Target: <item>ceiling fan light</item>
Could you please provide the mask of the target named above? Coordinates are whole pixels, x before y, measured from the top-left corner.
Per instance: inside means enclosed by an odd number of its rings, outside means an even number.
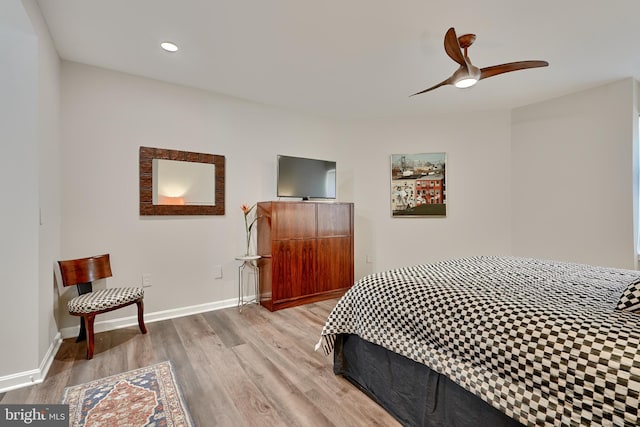
[[[458,88],[466,88],[470,87],[474,85],[478,82],[478,79],[468,77],[457,81],[453,84]]]

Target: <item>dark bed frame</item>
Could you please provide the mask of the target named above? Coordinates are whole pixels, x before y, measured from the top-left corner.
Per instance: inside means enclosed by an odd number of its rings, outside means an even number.
[[[437,373],[426,366],[379,346],[366,341],[355,335],[345,334],[336,336],[334,355],[334,373],[341,375],[359,388],[391,414],[404,426],[453,427],[515,427],[523,425],[509,417],[452,381],[444,375]]]

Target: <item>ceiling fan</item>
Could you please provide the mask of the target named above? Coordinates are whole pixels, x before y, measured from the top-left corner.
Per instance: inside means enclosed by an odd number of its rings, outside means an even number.
[[[444,48],[449,57],[459,64],[459,68],[447,79],[433,86],[412,95],[412,96],[424,93],[445,85],[452,84],[459,88],[466,88],[475,85],[479,80],[508,72],[531,68],[544,67],[549,65],[548,61],[531,60],[514,62],[482,68],[480,69],[472,64],[467,54],[467,49],[472,45],[476,38],[475,34],[467,34],[457,37],[455,30],[453,27],[446,32],[444,40]]]

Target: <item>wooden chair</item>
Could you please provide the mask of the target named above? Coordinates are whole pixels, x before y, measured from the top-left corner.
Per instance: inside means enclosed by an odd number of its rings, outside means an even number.
[[[138,324],[142,334],[148,333],[143,318],[143,301],[144,293],[142,288],[132,287],[118,287],[92,291],[92,281],[112,276],[109,253],[97,256],[72,260],[58,261],[64,286],[77,286],[79,295],[68,302],[69,314],[81,317],[80,333],[76,341],[77,342],[87,339],[87,359],[92,359],[94,351],[94,321],[96,315],[118,309],[133,304],[137,304]]]

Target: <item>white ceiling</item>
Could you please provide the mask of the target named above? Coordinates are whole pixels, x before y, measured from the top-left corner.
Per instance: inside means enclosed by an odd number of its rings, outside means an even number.
[[[627,77],[640,77],[640,49],[639,0],[586,1],[582,0],[549,0],[527,1],[501,0],[115,0],[38,0],[61,58],[261,102],[310,112],[350,117],[433,114],[511,108],[592,87]],[[551,66],[505,74],[481,81],[471,89],[457,89],[449,85],[415,97],[407,96],[446,79],[458,66],[444,53],[443,40],[446,30],[453,25],[458,34],[475,33],[478,37],[468,54],[476,66],[482,67],[520,60],[547,60]],[[172,55],[159,49],[159,42],[170,39],[182,48]]]

